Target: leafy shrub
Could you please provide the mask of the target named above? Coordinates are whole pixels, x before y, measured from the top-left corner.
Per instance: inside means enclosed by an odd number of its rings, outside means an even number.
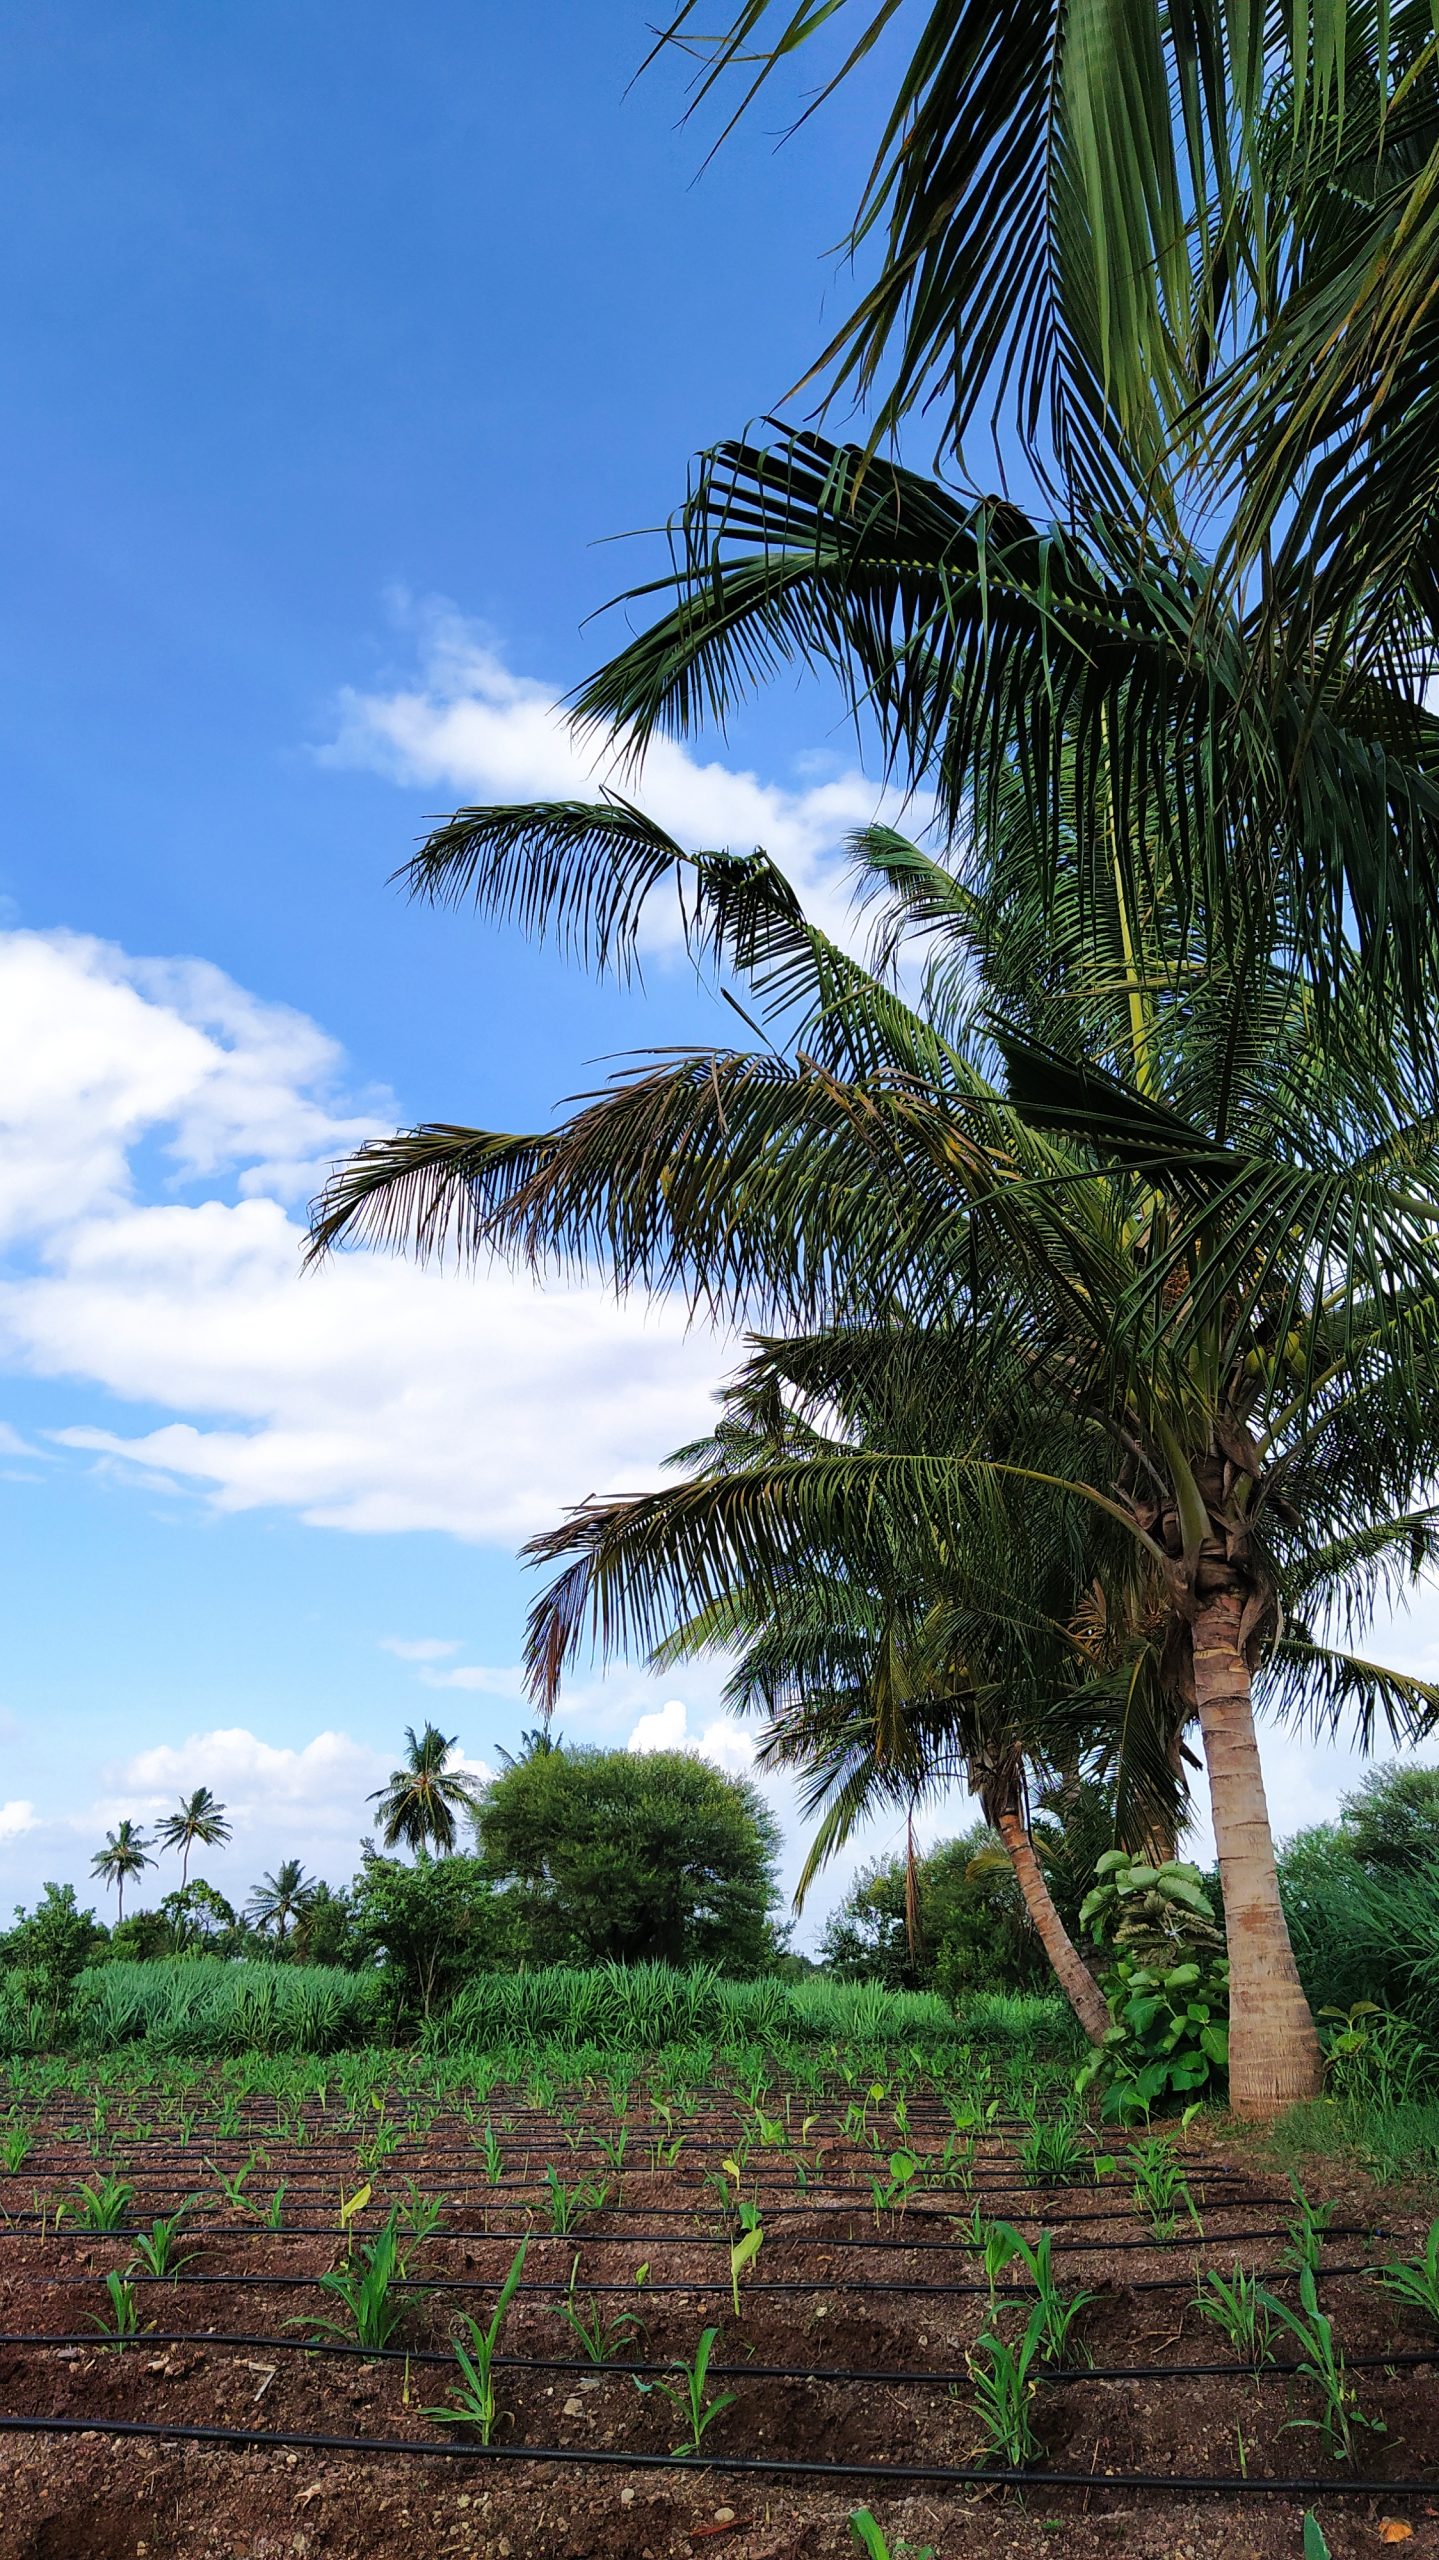
[[[1081,2089],[1098,2080],[1105,2084],[1104,2114],[1111,2116],[1146,2114],[1167,2097],[1192,2099],[1223,2082],[1227,2072],[1228,1969],[1222,1933],[1196,1867],[1176,1860],[1154,1866],[1115,1849],[1099,1859],[1096,1884],[1082,1906],[1081,1921],[1110,1955],[1110,1969],[1102,1984],[1114,2023],[1106,2042],[1078,2074]]]

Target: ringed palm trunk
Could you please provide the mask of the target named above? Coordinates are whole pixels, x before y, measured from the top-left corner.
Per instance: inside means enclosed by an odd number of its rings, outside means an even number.
[[[1322,2058],[1317,2031],[1300,1982],[1278,1887],[1268,1806],[1254,1726],[1249,1666],[1240,1640],[1243,1592],[1226,1587],[1196,1596],[1191,1631],[1195,1692],[1208,1772],[1227,1932],[1231,1983],[1230,2102],[1235,2114],[1260,2121],[1321,2092]]]
[[[1030,1834],[1017,1809],[1006,1805],[995,1812],[994,1825],[1010,1858],[1025,1907],[1059,1983],[1087,2037],[1095,2045],[1102,2044],[1113,2022],[1103,1997],[1067,1931],[1047,1886]]]

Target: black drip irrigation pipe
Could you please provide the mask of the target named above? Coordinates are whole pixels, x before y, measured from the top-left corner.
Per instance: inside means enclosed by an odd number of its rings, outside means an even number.
[[[745,2295],[812,2295],[839,2290],[847,2297],[990,2297],[987,2283],[934,2280],[883,2284],[848,2279],[837,2269],[828,2275],[791,2279],[746,2279]],[[234,2291],[322,2289],[321,2276],[248,2272],[152,2275],[143,2270],[131,2270],[132,2283],[209,2287]],[[647,2279],[642,2289],[631,2280],[587,2279],[582,2289],[588,2295],[617,2294],[638,2302],[644,2295],[728,2295],[729,2285],[699,2277],[684,2279]],[[493,2293],[495,2278],[447,2276],[440,2279],[396,2278],[392,2289],[427,2294],[468,2292]],[[1114,2288],[1117,2294],[1179,2290],[1193,2282],[1192,2275],[1161,2278],[1139,2278]],[[40,2275],[32,2280],[37,2290],[71,2289],[96,2283],[94,2274]],[[570,2293],[569,2277],[538,2277],[521,2283],[517,2294]],[[1323,2281],[1374,2273],[1368,2262],[1355,2262],[1322,2269]],[[1253,2271],[1270,2283],[1292,2280],[1293,2268]],[[1024,2283],[1005,2284],[1007,2295],[1038,2298],[1037,2289]]]
[[[2,2414],[0,2432],[218,2444],[259,2451],[286,2450],[470,2461],[547,2463],[579,2468],[686,2472],[699,2479],[713,2473],[802,2479],[901,2482],[995,2490],[1026,2488],[1119,2492],[1148,2489],[1174,2495],[1403,2498],[1434,2496],[1436,2480],[1398,2480],[1079,2472],[865,2462],[823,2462],[781,2457],[705,2454],[700,2458],[599,2448],[461,2445],[448,2442],[363,2437],[79,2416],[41,2417]]]
[[[239,2333],[165,2333],[150,2330],[118,2339],[101,2331],[60,2333],[0,2333],[0,2348],[82,2348],[99,2352],[167,2346],[207,2350],[221,2347],[357,2360],[365,2364],[452,2366],[454,2355],[438,2349],[369,2349],[341,2341],[295,2339]],[[1043,2384],[1075,2385],[1213,2377],[1253,2382],[1294,2376],[1311,2370],[1299,2360],[1273,2360],[1258,2367],[1221,2361],[1167,2365],[1048,2367],[1034,2377]],[[973,2379],[967,2370],[878,2368],[869,2369],[710,2362],[707,2373],[725,2379],[776,2379],[813,2384],[859,2384],[902,2387],[965,2386]],[[673,2361],[657,2364],[643,2360],[607,2359],[601,2364],[585,2356],[538,2357],[500,2354],[493,2357],[494,2366],[516,2373],[571,2372],[597,2379],[607,2375],[665,2377],[676,2371]],[[1439,2366],[1439,2350],[1346,2355],[1346,2369],[1385,2371]]]
[[[734,2223],[724,2231],[600,2229],[589,2222],[566,2233],[525,2225],[494,2225],[484,2229],[438,2227],[424,2234],[420,2245],[498,2240],[581,2241],[604,2246],[636,2244],[658,2247],[731,2246],[739,2225]],[[874,2233],[818,2234],[786,2231],[779,2215],[764,2221],[765,2233],[788,2250],[834,2248],[877,2251],[944,2251],[977,2246],[971,2231],[937,2238]],[[1290,2225],[1251,2230],[1160,2237],[1053,2239],[1055,2249],[1089,2254],[1187,2247],[1205,2238],[1229,2246],[1289,2236]],[[187,2222],[181,2237],[196,2244],[233,2238],[345,2238],[335,2224],[272,2224],[262,2216],[240,2225],[218,2225],[199,2217]],[[76,2222],[42,2225],[39,2218],[15,2219],[0,2232],[0,2239],[86,2246],[105,2238],[132,2239],[149,2231],[145,2223],[124,2223],[96,2230]],[[1387,2239],[1393,2236],[1383,2225],[1327,2225],[1325,2236]],[[1046,2229],[1074,2218],[1056,2215],[1043,2217]]]

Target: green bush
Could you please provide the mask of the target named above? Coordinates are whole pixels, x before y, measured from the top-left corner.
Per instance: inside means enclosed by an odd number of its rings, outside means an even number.
[[[1196,1867],[1174,1859],[1155,1865],[1114,1849],[1098,1860],[1097,1881],[1082,1906],[1080,1919],[1111,1959],[1103,1987],[1114,2025],[1106,2042],[1079,2074],[1078,2087],[1103,2084],[1106,2115],[1146,2114],[1167,2098],[1194,2099],[1222,2085],[1227,2076],[1228,1971],[1223,1936]]]
[[[82,1972],[76,1981],[63,2041],[82,2053],[100,2054],[139,2044],[156,2053],[196,2059],[231,2057],[249,2053],[334,2053],[376,2042],[384,2018],[384,1991],[379,1974],[354,1974],[330,1968],[225,1961],[194,1955],[148,1962],[110,1961]],[[12,2053],[44,2051],[56,2040],[16,1997],[0,2002],[0,2050]]]

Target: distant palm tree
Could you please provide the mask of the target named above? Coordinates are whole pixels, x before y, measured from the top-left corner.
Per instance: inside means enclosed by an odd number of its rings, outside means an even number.
[[[123,1921],[123,1895],[125,1881],[156,1862],[149,1853],[151,1844],[128,1817],[120,1821],[116,1831],[107,1834],[106,1845],[92,1860],[92,1873],[113,1884],[117,1892],[117,1925]]]
[[[283,1940],[287,1935],[291,1924],[314,1898],[319,1889],[317,1880],[306,1877],[301,1860],[290,1859],[283,1862],[275,1874],[265,1876],[253,1891],[246,1905],[246,1917],[260,1929],[273,1929],[277,1938]]]
[[[415,1852],[431,1846],[443,1855],[453,1852],[457,1840],[456,1809],[472,1815],[479,1809],[473,1783],[445,1766],[458,1737],[446,1738],[430,1723],[417,1739],[414,1728],[406,1728],[406,1764],[392,1773],[387,1785],[368,1798],[379,1806],[385,1847],[392,1849],[401,1843]]]
[[[194,1845],[215,1846],[228,1842],[232,1835],[232,1827],[226,1816],[226,1807],[216,1801],[208,1788],[200,1787],[187,1799],[182,1798],[179,1812],[163,1819],[158,1826],[157,1839],[162,1850],[177,1849],[182,1851],[182,1892],[188,1882],[188,1860]]]

